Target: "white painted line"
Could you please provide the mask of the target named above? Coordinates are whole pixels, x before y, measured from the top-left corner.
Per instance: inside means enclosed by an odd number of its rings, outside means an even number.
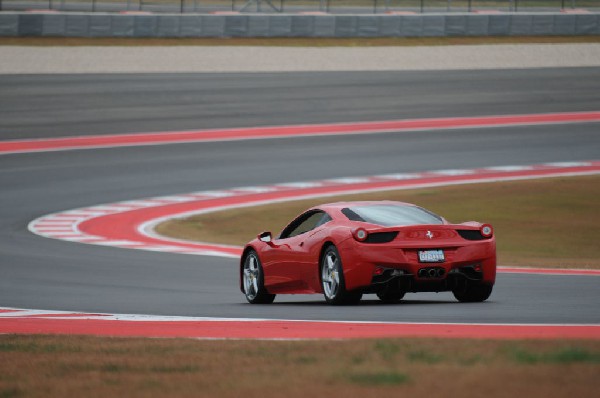
[[[108,240],[104,239],[106,240],[96,242],[93,244],[96,244],[106,246],[143,246],[144,244],[140,242],[136,242],[124,240]]]
[[[547,163],[543,164],[544,166],[553,167],[585,167],[590,166],[593,164],[590,162],[555,162],[553,163]]]
[[[64,218],[83,218],[97,216],[105,214],[103,211],[92,211],[87,208],[81,208],[51,215],[51,217],[55,217],[63,219]]]
[[[415,179],[420,177],[420,174],[412,173],[398,173],[394,174],[390,174],[378,175],[377,178],[393,180],[402,180]]]
[[[204,250],[205,251],[199,250],[195,251],[185,251],[180,253],[182,254],[191,255],[206,256],[217,257],[234,258],[239,259],[239,256],[231,254],[220,252]]]
[[[106,213],[117,212],[121,212],[135,209],[135,207],[130,206],[126,206],[114,205],[110,204],[112,205],[105,205],[95,206],[88,208],[91,211],[98,212],[106,214]]]
[[[9,312],[0,312],[0,318],[23,318],[78,319],[98,319],[120,321],[157,322],[279,322],[302,323],[340,324],[389,325],[437,325],[476,326],[503,326],[526,327],[544,326],[553,327],[557,326],[574,327],[583,326],[596,327],[600,327],[600,323],[565,323],[561,324],[551,323],[485,323],[453,322],[409,322],[385,321],[329,320],[292,319],[274,318],[242,318],[210,317],[176,316],[132,314],[91,313],[63,311],[40,310],[18,309],[6,307],[0,307],[0,311],[11,311]]]
[[[103,215],[105,213],[97,213],[94,215],[90,215],[88,218],[88,215],[84,216],[80,215],[79,216],[69,215],[57,215],[47,216],[46,219],[52,219],[58,221],[69,221],[76,222],[83,221],[90,217]]]
[[[54,226],[67,225],[71,225],[73,221],[69,220],[62,220],[46,219],[42,219],[37,222],[37,225],[44,226]]]
[[[120,202],[117,204],[131,206],[132,208],[133,209],[143,207],[152,207],[166,204],[163,202],[159,202],[155,200],[149,199],[145,199],[147,200],[135,200],[123,202]]]
[[[320,182],[293,182],[289,183],[284,183],[278,184],[275,186],[279,187],[295,189],[302,189],[320,187],[324,185]]]
[[[434,174],[446,176],[454,176],[471,175],[476,173],[472,170],[466,170],[456,169],[454,170],[443,170],[433,171],[430,173]]]
[[[230,191],[206,191],[204,192],[200,192],[196,193],[205,196],[216,198],[220,198],[232,196],[234,195],[234,193]]]
[[[90,243],[101,242],[105,241],[105,239],[100,237],[90,236],[74,236],[72,237],[62,237],[61,239],[69,241],[77,242]]]
[[[250,187],[234,188],[230,190],[236,194],[261,193],[265,193],[275,191],[275,187],[266,186],[262,186],[264,187]]]
[[[518,171],[523,171],[530,170],[533,168],[530,166],[496,166],[492,167],[487,167],[482,170],[491,171],[511,172]]]
[[[36,226],[36,230],[43,232],[48,232],[57,231],[68,232],[73,231],[73,228],[71,223],[70,225],[58,226],[44,226],[40,225]]]
[[[150,245],[145,245],[144,247],[143,245],[143,250],[153,251],[160,252],[176,252],[180,253],[191,250],[189,249],[191,248],[185,248],[176,246]]]
[[[343,185],[367,183],[372,181],[371,178],[349,177],[344,178],[330,179],[323,181],[326,183],[342,184]]]
[[[196,197],[192,195],[179,195],[175,196],[169,196],[161,197],[161,200],[167,202],[187,202],[192,201],[196,199]]]

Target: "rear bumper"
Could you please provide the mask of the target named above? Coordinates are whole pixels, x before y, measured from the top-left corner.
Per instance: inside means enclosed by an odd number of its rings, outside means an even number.
[[[391,280],[410,281],[410,287],[408,291],[440,291],[451,290],[461,281],[470,281],[494,285],[496,276],[496,248],[495,239],[457,244],[427,245],[431,247],[400,247],[396,244],[366,244],[350,239],[342,243],[339,251],[344,269],[345,284],[348,290],[360,289],[367,290],[376,290],[380,283],[396,283]],[[446,261],[438,263],[420,263],[416,252],[420,249],[439,249],[444,250]]]

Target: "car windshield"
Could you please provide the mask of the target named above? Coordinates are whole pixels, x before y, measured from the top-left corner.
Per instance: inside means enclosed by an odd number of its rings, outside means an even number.
[[[409,206],[386,204],[378,205],[356,206],[342,209],[342,213],[352,221],[359,221],[366,222],[383,226],[397,226],[427,224],[443,224],[443,219],[439,216],[424,209],[416,206]]]

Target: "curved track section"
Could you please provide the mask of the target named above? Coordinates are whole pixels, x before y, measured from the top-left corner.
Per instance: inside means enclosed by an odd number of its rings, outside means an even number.
[[[449,294],[408,295],[401,305],[387,306],[368,299],[355,308],[329,308],[319,296],[283,296],[270,306],[247,306],[237,288],[236,260],[78,244],[39,237],[28,232],[27,223],[44,215],[106,203],[114,203],[191,192],[220,191],[238,187],[272,186],[293,181],[320,181],[355,176],[414,173],[426,170],[477,169],[514,164],[538,164],[597,160],[600,126],[598,122],[557,125],[456,129],[441,133],[427,130],[416,133],[304,137],[275,140],[203,143],[19,154],[0,156],[0,186],[10,188],[0,190],[0,303],[6,307],[109,313],[150,314],[209,317],[397,322],[513,324],[599,324],[600,311],[590,298],[600,294],[596,277],[501,274],[490,301],[480,305],[456,304]],[[600,71],[592,69],[564,70],[401,73],[232,75],[31,77],[29,82],[2,82],[2,125],[0,129],[3,139],[48,138],[57,136],[163,130],[307,123],[306,118],[318,123],[347,121],[505,114],[595,111],[600,110]],[[95,114],[81,109],[95,109]]]
[[[28,229],[37,235],[66,241],[133,249],[188,254],[239,258],[242,253],[242,247],[177,240],[157,235],[154,231],[155,225],[168,219],[250,206],[318,197],[359,193],[434,187],[463,184],[534,179],[539,178],[591,175],[600,174],[600,161],[571,162],[524,166],[506,166],[467,170],[441,170],[418,173],[406,173],[382,175],[370,177],[348,177],[321,181],[293,182],[269,186],[242,187],[226,190],[197,192],[98,205],[85,208],[73,209],[40,217],[29,224]],[[508,272],[586,275],[600,274],[600,270],[555,270],[541,269],[535,270],[507,268]]]

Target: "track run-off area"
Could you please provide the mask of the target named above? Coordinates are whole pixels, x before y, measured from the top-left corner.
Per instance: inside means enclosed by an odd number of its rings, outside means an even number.
[[[272,306],[246,305],[237,285],[237,247],[174,240],[155,235],[153,225],[167,218],[294,199],[353,193],[549,177],[599,174],[600,112],[589,108],[597,94],[582,92],[579,97],[588,97],[587,106],[568,105],[563,113],[543,104],[548,95],[532,105],[534,113],[525,114],[509,104],[497,115],[487,109],[473,109],[474,116],[441,116],[406,118],[373,118],[373,114],[390,117],[394,109],[373,110],[368,122],[338,122],[348,118],[332,109],[337,122],[281,124],[279,120],[247,128],[236,127],[189,129],[188,122],[172,125],[180,130],[162,133],[126,133],[126,123],[115,121],[115,134],[75,135],[69,126],[84,122],[59,110],[59,123],[50,130],[65,128],[65,134],[45,133],[42,124],[35,122],[32,135],[0,140],[0,182],[9,189],[0,192],[3,220],[1,252],[0,333],[44,333],[166,337],[283,339],[424,336],[467,338],[600,338],[600,313],[593,303],[600,292],[596,270],[559,270],[500,267],[497,285],[489,303],[461,304],[442,294],[408,295],[400,305],[384,305],[368,298],[356,307],[333,308],[324,304],[321,296],[280,296]],[[224,97],[250,95],[235,78]],[[571,82],[556,83],[555,93],[563,92]],[[322,84],[336,90],[334,81]],[[144,107],[140,98],[134,107]],[[558,94],[549,97],[560,103]],[[524,76],[513,71],[517,80]]]

